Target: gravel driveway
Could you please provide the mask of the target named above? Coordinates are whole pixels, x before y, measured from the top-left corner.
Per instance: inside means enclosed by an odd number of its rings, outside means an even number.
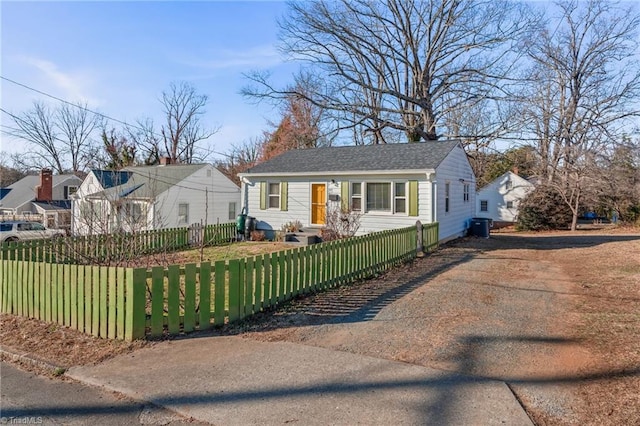
[[[589,424],[588,410],[580,399],[578,386],[595,370],[595,360],[576,332],[580,319],[577,304],[582,296],[580,284],[566,272],[565,264],[576,249],[592,248],[617,241],[625,237],[594,235],[590,238],[578,238],[574,235],[544,237],[498,234],[487,240],[471,238],[459,240],[446,245],[436,252],[372,280],[302,299],[274,313],[264,314],[230,331],[252,339],[272,341],[287,341],[406,362],[454,372],[498,379],[506,382],[537,424]]]

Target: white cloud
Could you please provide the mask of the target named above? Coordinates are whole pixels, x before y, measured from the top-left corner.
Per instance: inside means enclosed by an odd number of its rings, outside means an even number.
[[[45,85],[50,87],[34,87],[52,95],[56,95],[67,101],[74,102],[86,102],[92,107],[96,107],[103,103],[101,100],[88,94],[93,78],[88,73],[79,71],[71,72],[64,72],[53,62],[43,59],[27,56],[21,56],[21,61],[39,71],[45,80]]]
[[[207,56],[212,59],[205,60],[197,59],[187,59],[183,61],[186,65],[213,70],[227,69],[232,68],[266,68],[280,64],[284,61],[276,48],[272,45],[264,45],[242,50],[221,49],[209,52]]]

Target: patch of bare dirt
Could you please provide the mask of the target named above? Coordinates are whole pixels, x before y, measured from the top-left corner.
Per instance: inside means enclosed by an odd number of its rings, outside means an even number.
[[[82,365],[100,362],[120,354],[128,353],[154,343],[143,341],[127,342],[97,338],[63,326],[6,314],[0,314],[0,345],[21,352],[31,354],[36,358],[59,367],[66,368],[76,365]],[[22,364],[26,369],[34,369],[34,365]]]

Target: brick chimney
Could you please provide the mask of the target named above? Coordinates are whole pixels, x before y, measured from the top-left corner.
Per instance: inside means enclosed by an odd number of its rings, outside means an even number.
[[[52,201],[53,197],[52,190],[52,182],[53,178],[51,169],[45,169],[47,168],[41,170],[40,175],[40,183],[36,189],[36,201],[47,202]]]
[[[161,157],[160,160],[160,165],[164,165],[163,166],[171,164],[171,157]]]

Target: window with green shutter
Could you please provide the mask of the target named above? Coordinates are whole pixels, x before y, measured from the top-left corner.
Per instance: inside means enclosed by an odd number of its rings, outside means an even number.
[[[266,210],[267,206],[267,183],[263,181],[261,182],[260,183],[260,209],[262,210]]]
[[[418,181],[409,181],[409,189],[408,193],[409,203],[409,207],[408,216],[419,216],[418,201]]]
[[[283,211],[287,211],[288,209],[288,182],[281,182],[280,185],[280,210]]]
[[[341,208],[344,212],[345,211],[349,210],[349,182],[343,182],[345,181],[341,182]]]

